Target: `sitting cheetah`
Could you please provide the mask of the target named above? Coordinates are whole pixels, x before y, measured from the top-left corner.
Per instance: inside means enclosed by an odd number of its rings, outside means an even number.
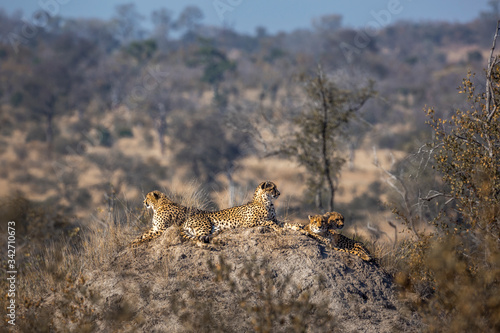
[[[279,222],[277,221],[274,206],[272,200],[277,198],[280,194],[276,186],[273,182],[267,181],[261,183],[256,189],[252,200],[246,204],[239,206],[213,212],[204,212],[192,215],[188,218],[184,224],[182,233],[185,238],[200,241],[207,243],[219,232],[232,228],[243,227],[268,226],[275,230],[279,230]]]
[[[154,213],[152,221],[152,228],[141,236],[134,240],[131,245],[134,249],[143,243],[148,242],[155,238],[159,237],[169,226],[174,225],[179,226],[186,221],[187,216],[195,213],[199,213],[204,211],[194,208],[189,208],[178,204],[172,201],[163,193],[159,191],[152,191],[147,194],[144,201],[144,204],[147,209],[151,208]]]
[[[323,215],[317,215],[309,216],[310,223],[305,226],[286,224],[285,227],[301,232],[301,233],[314,238],[327,245],[335,250],[355,254],[365,261],[371,261],[372,258],[368,251],[362,244],[334,231],[334,229],[341,229],[344,224],[344,218],[340,213],[334,212],[330,212]]]

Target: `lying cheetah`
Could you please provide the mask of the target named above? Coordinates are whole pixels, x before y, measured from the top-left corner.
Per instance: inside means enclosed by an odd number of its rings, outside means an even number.
[[[334,229],[341,229],[344,224],[344,218],[340,213],[334,212],[330,212],[323,215],[317,215],[309,216],[310,223],[306,226],[287,224],[285,224],[285,227],[301,232],[301,233],[316,239],[335,250],[355,254],[365,261],[371,261],[372,257],[362,243],[353,240],[341,234],[337,233]]]
[[[336,229],[342,229],[344,225],[344,217],[340,213],[336,212],[328,212],[322,215],[315,215],[315,223],[311,223],[311,219],[309,225],[303,226],[305,225],[285,223],[284,222],[283,227],[285,228],[294,230],[300,232],[304,234],[322,234],[326,231]],[[309,215],[309,220],[311,217]]]
[[[187,219],[183,226],[182,235],[188,239],[200,241],[207,243],[218,233],[224,230],[233,228],[242,227],[269,226],[275,230],[279,230],[279,223],[276,218],[276,214],[272,200],[277,199],[280,194],[276,186],[273,182],[267,181],[261,183],[256,189],[252,200],[246,204],[239,206],[213,212],[204,212],[192,215]]]
[[[172,201],[163,193],[159,191],[152,191],[147,194],[144,201],[144,204],[147,209],[152,209],[154,213],[152,221],[152,228],[141,236],[134,240],[131,245],[134,249],[143,243],[148,242],[155,238],[159,237],[169,226],[174,225],[179,226],[186,221],[187,217],[192,214],[203,212],[204,211],[194,208],[189,208],[178,204]]]

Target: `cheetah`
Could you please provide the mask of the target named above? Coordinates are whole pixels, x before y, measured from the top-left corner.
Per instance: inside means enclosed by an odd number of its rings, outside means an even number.
[[[259,184],[255,191],[251,201],[243,205],[213,212],[205,212],[196,214],[189,216],[182,228],[182,235],[187,239],[209,243],[211,238],[217,235],[218,233],[231,228],[244,227],[267,226],[276,231],[281,231],[279,222],[277,221],[274,206],[272,201],[278,198],[280,194],[275,184],[269,181],[266,181]]]
[[[283,223],[283,227],[289,229],[295,230],[300,232],[304,234],[324,234],[325,231],[335,229],[342,229],[344,225],[344,217],[340,213],[336,212],[328,212],[322,215],[317,215],[313,216],[316,217],[314,223],[311,222],[306,226],[298,224]],[[311,218],[311,216],[308,217]]]
[[[323,215],[308,216],[310,223],[305,226],[286,224],[285,227],[298,231],[321,242],[335,250],[350,253],[358,256],[365,261],[371,261],[372,257],[366,248],[362,244],[336,232],[335,229],[341,229],[344,224],[344,218],[340,213],[334,212],[330,212]]]
[[[147,209],[152,209],[154,213],[152,221],[152,225],[151,229],[133,241],[131,245],[132,248],[136,248],[141,244],[152,240],[160,236],[169,226],[174,225],[180,226],[181,224],[185,222],[187,217],[192,214],[203,212],[204,211],[194,208],[189,208],[176,203],[172,201],[162,192],[155,190],[147,194],[144,200],[144,204]]]

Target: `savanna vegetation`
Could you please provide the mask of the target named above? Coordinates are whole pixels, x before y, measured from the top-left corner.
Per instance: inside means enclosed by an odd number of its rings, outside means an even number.
[[[203,12],[192,6],[177,14],[162,8],[143,18],[132,4],[120,5],[110,20],[70,19],[48,15],[43,27],[35,16],[27,23],[19,12],[10,16],[0,10],[0,188],[0,212],[2,236],[7,232],[7,221],[16,221],[16,260],[19,277],[18,305],[27,330],[49,330],[55,327],[36,326],[36,317],[49,318],[49,313],[35,313],[48,292],[68,296],[54,303],[64,310],[63,317],[92,332],[92,310],[79,299],[94,300],[85,288],[82,271],[96,269],[125,247],[151,220],[141,205],[144,194],[157,188],[183,203],[206,208],[224,208],[245,201],[257,183],[268,179],[276,182],[282,194],[277,204],[281,219],[304,221],[308,213],[334,209],[346,215],[346,229],[357,238],[362,237],[381,265],[393,277],[410,312],[423,321],[422,331],[500,331],[500,226],[499,221],[500,67],[495,46],[491,46],[498,20],[498,1],[491,1],[492,10],[467,23],[397,21],[377,30],[374,36],[343,26],[341,16],[329,15],[316,19],[310,29],[270,34],[261,26],[253,36],[203,24]],[[315,308],[308,298],[265,303],[267,268],[241,270],[263,289],[259,299],[293,324],[287,308],[300,313],[297,331],[303,328],[301,307]],[[215,279],[229,284],[232,279],[224,274],[225,264],[211,266]],[[272,325],[260,310],[255,312],[254,329]],[[318,310],[318,324],[330,328],[332,318]],[[129,313],[126,307],[109,315],[120,323]],[[171,306],[182,316],[182,304],[191,304],[189,299]],[[367,40],[361,45],[355,43],[363,33]],[[187,324],[193,312],[183,315]],[[143,29],[147,19],[152,29]],[[5,236],[0,246],[7,248]]]

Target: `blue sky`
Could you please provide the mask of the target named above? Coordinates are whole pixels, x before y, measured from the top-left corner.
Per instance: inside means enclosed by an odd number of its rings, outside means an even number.
[[[264,26],[272,33],[310,27],[312,18],[328,14],[339,14],[343,16],[343,26],[362,28],[377,16],[383,18],[383,22],[392,23],[400,20],[466,22],[476,18],[480,12],[489,10],[488,0],[334,0],[188,0],[184,1],[176,0],[148,0],[138,1],[116,0],[12,0],[0,0],[0,7],[11,13],[18,9],[22,10],[25,17],[30,18],[32,14],[41,8],[41,4],[52,4],[59,15],[66,17],[93,17],[107,19],[113,16],[115,5],[134,2],[140,13],[149,18],[151,12],[162,7],[169,9],[176,15],[187,5],[196,5],[205,13],[204,23],[218,26],[227,25],[241,32],[253,34],[257,26]]]

